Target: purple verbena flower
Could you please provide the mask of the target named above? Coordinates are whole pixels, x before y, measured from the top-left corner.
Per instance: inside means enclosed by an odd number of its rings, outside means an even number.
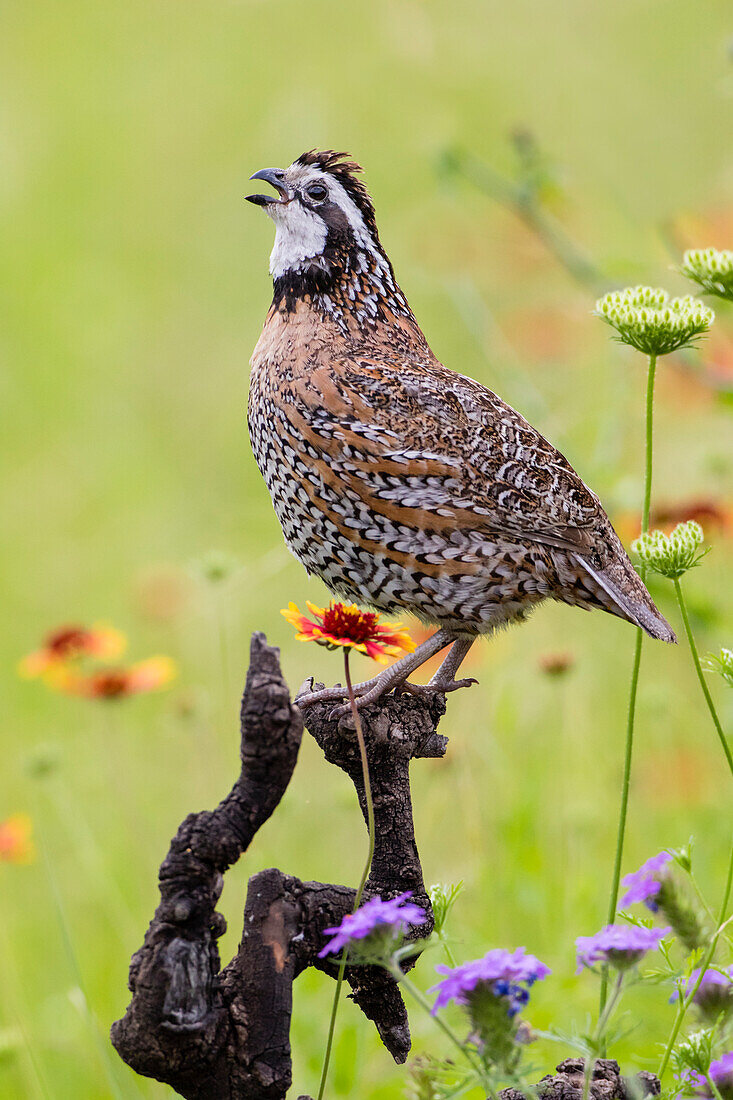
[[[435,969],[446,976],[429,991],[438,993],[432,1010],[433,1015],[452,1000],[459,1004],[468,1004],[470,996],[477,989],[490,991],[498,997],[506,997],[508,1001],[508,1014],[513,1017],[529,1000],[528,988],[551,973],[549,968],[534,956],[526,953],[523,947],[511,952],[501,949],[490,950],[483,958],[471,961],[454,968],[440,965]]]
[[[729,1051],[718,1059],[712,1062],[708,1070],[708,1075],[717,1088],[724,1100],[729,1100],[733,1095],[733,1051]],[[687,1080],[690,1085],[702,1091],[701,1095],[710,1096],[709,1086],[705,1076],[691,1070],[687,1075]]]
[[[426,915],[423,909],[413,904],[406,903],[406,899],[413,895],[408,891],[395,898],[383,901],[377,896],[366,903],[353,913],[344,917],[340,925],[324,930],[324,934],[333,936],[332,940],[320,951],[318,957],[322,958],[331,953],[337,953],[354,942],[362,940],[379,930],[384,931],[389,930],[393,938],[405,931],[409,925],[423,924],[426,920]]]
[[[662,869],[672,860],[672,856],[667,852],[661,852],[644,862],[637,871],[625,876],[622,881],[622,885],[628,888],[618,907],[622,908],[635,902],[643,902],[652,912],[656,912],[659,908],[655,899],[661,889]]]
[[[733,1005],[733,965],[721,970],[715,969],[707,969],[694,995],[693,1002],[705,1011],[710,1011],[715,1015],[727,1005]],[[696,968],[690,975],[683,988],[683,996],[687,997],[695,986],[700,975],[700,968]],[[679,992],[675,991],[669,1001],[673,1002],[679,1000]]]
[[[718,1059],[712,1062],[709,1069],[709,1075],[720,1091],[723,1096],[727,1096],[733,1093],[733,1051],[729,1051]]]
[[[577,937],[576,942],[578,968],[576,973],[580,973],[584,967],[590,967],[597,962],[607,963],[619,970],[624,970],[636,964],[648,951],[656,948],[663,937],[671,930],[668,926],[660,930],[641,927],[610,924],[591,937]]]

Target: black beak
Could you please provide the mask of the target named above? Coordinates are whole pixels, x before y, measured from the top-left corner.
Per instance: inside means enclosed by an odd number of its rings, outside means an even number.
[[[290,201],[288,189],[283,182],[285,173],[282,169],[272,168],[267,168],[253,174],[249,179],[256,180],[263,180],[272,185],[278,193],[279,198],[270,195],[256,194],[246,196],[246,200],[263,207],[273,204],[284,205]]]

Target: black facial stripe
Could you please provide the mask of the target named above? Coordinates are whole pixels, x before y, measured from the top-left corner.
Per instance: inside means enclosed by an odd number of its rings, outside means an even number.
[[[347,216],[340,206],[333,202],[329,201],[322,204],[319,211],[321,217],[328,227],[329,235],[333,233],[341,239],[349,238],[353,244],[354,240],[353,230]]]
[[[322,218],[330,229],[347,231],[350,227],[349,221],[343,210],[336,202],[329,200],[317,202],[309,200],[307,195],[298,194],[297,198],[301,205],[310,212],[315,213]]]

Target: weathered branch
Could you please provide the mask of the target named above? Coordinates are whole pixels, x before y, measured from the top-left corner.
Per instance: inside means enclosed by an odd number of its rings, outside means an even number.
[[[132,999],[123,1018],[112,1026],[112,1040],[120,1056],[137,1072],[164,1081],[190,1100],[281,1100],[292,1082],[289,1037],[293,980],[310,965],[335,978],[334,962],[319,959],[324,928],[339,923],[354,905],[354,890],[344,886],[303,881],[273,869],[258,872],[249,880],[241,941],[234,959],[221,972],[217,941],[227,925],[216,909],[226,869],[248,848],[258,829],[278,805],[295,767],[303,726],[299,709],[292,704],[279,667],[278,652],[256,633],[252,638],[251,661],[241,709],[241,773],[228,797],[213,811],[191,815],[182,823],[159,872],[161,901],[129,970]],[[413,757],[443,755],[446,741],[435,733],[445,700],[390,696],[363,712],[375,806],[378,842],[366,896],[390,897],[410,889],[430,918],[417,934],[429,935],[432,920],[414,835],[408,765]],[[410,1047],[409,1025],[399,989],[387,972],[374,967],[349,967],[345,973],[355,1001],[376,1025],[383,1042],[398,1062],[405,1059]],[[364,809],[364,794],[356,740],[348,718],[334,722],[325,704],[308,712],[309,729],[329,760],[350,774]]]

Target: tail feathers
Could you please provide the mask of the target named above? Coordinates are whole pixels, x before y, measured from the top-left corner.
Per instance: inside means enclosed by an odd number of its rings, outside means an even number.
[[[603,569],[591,566],[582,555],[575,555],[576,559],[607,596],[611,605],[608,609],[625,618],[644,630],[650,637],[670,643],[676,643],[677,638],[670,625],[657,608],[644,584],[625,555],[621,558],[612,559]]]

